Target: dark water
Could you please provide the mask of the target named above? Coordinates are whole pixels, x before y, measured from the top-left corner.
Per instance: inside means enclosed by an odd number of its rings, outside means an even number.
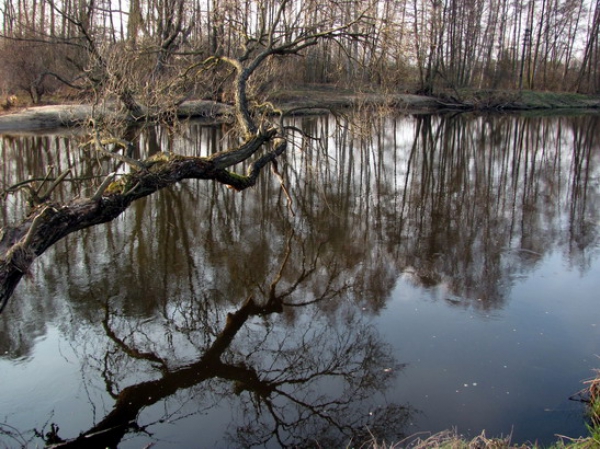
[[[320,140],[295,145],[280,166],[292,199],[290,206],[276,178],[267,172],[257,187],[239,194],[209,182],[191,181],[137,203],[115,222],[71,235],[40,258],[0,318],[0,447],[38,446],[54,423],[62,439],[109,428],[101,447],[120,441],[119,447],[194,447],[305,446],[344,447],[352,437],[357,446],[371,434],[394,442],[419,432],[455,428],[464,435],[512,436],[513,441],[553,442],[558,434],[574,437],[586,434],[582,405],[569,400],[600,365],[600,261],[599,254],[600,120],[597,116],[541,117],[459,115],[451,117],[367,117],[363,128],[332,117],[298,119],[294,124]],[[48,165],[82,178],[96,175],[98,158],[79,149],[76,138],[60,135],[4,137],[0,142],[2,183],[44,175]],[[138,150],[143,157],[159,148],[203,156],[224,144],[226,129],[188,125],[175,137],[160,129],[141,133]],[[0,203],[3,225],[17,219],[23,200],[11,195]],[[63,196],[91,194],[74,183],[59,193]]]

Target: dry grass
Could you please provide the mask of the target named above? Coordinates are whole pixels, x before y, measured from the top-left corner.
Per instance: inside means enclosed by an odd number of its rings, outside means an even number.
[[[600,448],[600,370],[596,370],[596,377],[586,383],[589,396],[588,415],[589,420],[588,427],[590,435],[590,439],[595,443],[595,447]]]
[[[466,439],[453,430],[445,431],[425,437],[413,436],[403,441],[393,443],[379,442],[373,437],[371,441],[363,445],[359,449],[440,449],[536,449],[544,447],[535,443],[513,444],[510,437],[488,438],[484,432],[472,439]],[[585,382],[586,387],[583,392],[588,403],[588,422],[589,437],[573,439],[566,437],[557,436],[557,441],[549,447],[553,449],[600,449],[600,370],[597,370],[593,379]]]
[[[400,448],[413,449],[505,449],[509,448],[514,449],[523,449],[536,447],[532,445],[515,445],[511,444],[510,437],[498,438],[488,438],[484,432],[472,439],[468,440],[463,437],[453,430],[449,430],[424,437],[419,437],[415,436],[411,437],[406,440],[391,444],[381,443],[374,441],[370,442],[365,448],[372,449],[400,449]]]
[[[466,440],[452,431],[448,431],[433,435],[425,439],[419,439],[409,446],[412,449],[438,448],[451,449],[491,449],[514,448],[523,448],[528,447],[523,445],[512,445],[510,441],[510,437],[500,438],[488,438],[484,432],[470,440]]]
[[[359,449],[540,449],[544,447],[535,443],[515,444],[511,443],[510,437],[498,438],[488,438],[484,432],[478,436],[470,440],[466,439],[454,431],[445,431],[423,438],[411,438],[408,440],[390,444],[383,442],[381,443],[374,440],[360,447]],[[547,448],[556,449],[600,449],[600,442],[591,437],[574,439],[562,437],[555,443]]]
[[[586,382],[587,388],[589,392],[589,396],[590,406],[589,411],[590,419],[593,425],[600,428],[600,370],[596,370],[596,378]]]

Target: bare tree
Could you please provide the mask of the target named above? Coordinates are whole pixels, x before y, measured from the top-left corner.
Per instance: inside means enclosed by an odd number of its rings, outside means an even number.
[[[167,153],[159,153],[145,160],[132,159],[128,151],[132,144],[125,139],[103,135],[100,129],[93,129],[86,145],[121,164],[127,164],[132,171],[118,176],[115,171],[106,174],[104,181],[89,198],[75,199],[59,203],[52,201],[52,191],[69,176],[68,172],[62,174],[43,192],[31,190],[30,201],[35,206],[20,224],[2,229],[0,235],[0,305],[5,305],[15,288],[34,260],[60,239],[79,230],[114,219],[127,209],[133,201],[187,179],[211,179],[240,190],[253,186],[264,167],[270,163],[277,174],[276,159],[286,151],[288,133],[295,130],[269,119],[269,115],[282,115],[270,109],[267,116],[262,105],[253,105],[248,97],[248,84],[253,76],[266,61],[273,57],[294,56],[324,40],[337,40],[343,38],[358,39],[362,36],[352,31],[354,25],[367,19],[359,12],[351,21],[338,25],[327,23],[299,33],[294,27],[285,31],[283,18],[290,1],[282,1],[277,9],[272,24],[261,24],[254,36],[248,36],[238,56],[214,56],[203,62],[201,66],[218,62],[231,66],[235,72],[234,86],[236,119],[241,141],[236,148],[221,151],[207,157],[185,157]],[[246,174],[237,174],[230,168],[245,161],[249,164]],[[85,33],[85,25],[68,16]],[[21,186],[28,185],[26,180]]]

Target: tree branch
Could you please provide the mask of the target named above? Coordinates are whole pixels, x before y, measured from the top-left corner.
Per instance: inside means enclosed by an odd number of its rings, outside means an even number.
[[[286,133],[298,129],[283,126],[281,113],[278,125],[268,124],[259,126],[256,117],[266,118],[248,100],[247,90],[248,82],[265,61],[272,56],[296,54],[322,40],[348,37],[354,39],[361,38],[361,33],[351,32],[351,28],[365,19],[365,11],[361,12],[352,21],[321,31],[294,33],[298,30],[282,25],[289,0],[282,0],[269,27],[264,23],[259,24],[260,30],[254,39],[248,38],[243,54],[237,58],[218,55],[205,59],[202,64],[205,68],[214,61],[222,61],[232,67],[235,73],[234,86],[237,124],[244,140],[240,146],[231,150],[219,152],[208,157],[186,157],[161,153],[143,161],[108,150],[107,145],[128,149],[131,143],[122,139],[112,138],[102,139],[98,129],[93,129],[88,144],[102,154],[131,166],[136,169],[114,181],[114,174],[108,175],[90,198],[74,199],[62,205],[54,204],[35,208],[20,224],[0,230],[0,305],[4,305],[34,259],[59,240],[76,231],[113,220],[127,209],[132,202],[187,179],[215,180],[239,191],[254,186],[263,168],[283,154],[287,147]],[[53,0],[48,0],[51,7],[65,20],[77,28],[81,39],[87,43],[88,55],[99,68],[98,85],[111,80],[117,85],[116,91],[131,112],[138,109],[133,97],[134,92],[121,82],[120,72],[111,73],[96,41],[86,23],[60,9]],[[254,157],[244,176],[236,173],[229,168]],[[42,198],[47,202],[50,193],[66,180],[67,172],[58,177]],[[275,164],[272,170],[279,179],[289,201],[289,195]],[[181,23],[171,23],[180,33]],[[169,40],[170,35],[166,33],[164,42],[170,45]],[[263,155],[256,156],[261,149],[267,149]],[[183,75],[196,68],[193,64]]]

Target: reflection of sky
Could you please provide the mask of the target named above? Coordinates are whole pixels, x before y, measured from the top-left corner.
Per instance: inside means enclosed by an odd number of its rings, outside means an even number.
[[[99,391],[90,391],[82,388],[81,367],[80,362],[69,342],[56,327],[49,325],[45,337],[37,339],[31,356],[13,363],[0,359],[0,371],[2,375],[2,382],[0,386],[0,421],[16,427],[22,432],[35,428],[40,431],[46,419],[50,423],[58,420],[65,433],[77,434],[81,429],[91,425],[94,418],[89,403],[88,394],[97,397]],[[97,411],[103,414],[103,409]]]
[[[592,370],[600,365],[600,317],[597,293],[600,289],[600,260],[596,260],[585,274],[565,268],[561,256],[555,253],[548,257],[526,278],[516,280],[505,307],[501,310],[477,311],[470,306],[452,307],[438,291],[420,288],[400,277],[387,307],[378,320],[378,325],[388,340],[394,345],[398,359],[408,363],[408,367],[399,380],[395,400],[409,402],[423,411],[420,430],[440,430],[457,427],[459,432],[474,435],[485,429],[488,436],[513,433],[514,442],[538,438],[543,442],[553,441],[555,433],[578,437],[584,430],[580,405],[567,399],[584,387],[581,382],[593,375]]]
[[[33,429],[48,431],[52,422],[59,423],[60,435],[78,435],[82,430],[90,427],[110,410],[112,399],[106,395],[100,378],[85,378],[86,385],[82,384],[82,365],[68,338],[51,325],[44,338],[38,339],[30,357],[15,363],[10,363],[0,359],[0,368],[3,378],[0,388],[0,422],[16,427],[27,440],[32,435],[26,431]],[[182,447],[214,447],[224,433],[231,418],[231,413],[226,404],[198,413],[198,402],[194,402],[194,392],[188,391],[184,397],[176,398],[169,407],[161,403],[144,410],[143,416],[163,416],[166,408],[178,411],[179,415],[188,416],[171,426],[161,429],[163,438],[167,441],[188,442]],[[126,441],[118,447],[127,448],[137,448],[145,446],[135,437]],[[199,434],[202,434],[206,446],[197,446]],[[0,444],[4,441],[8,443],[8,437],[0,435]],[[95,401],[95,406],[91,406],[90,400]],[[186,434],[194,440],[186,440]]]

